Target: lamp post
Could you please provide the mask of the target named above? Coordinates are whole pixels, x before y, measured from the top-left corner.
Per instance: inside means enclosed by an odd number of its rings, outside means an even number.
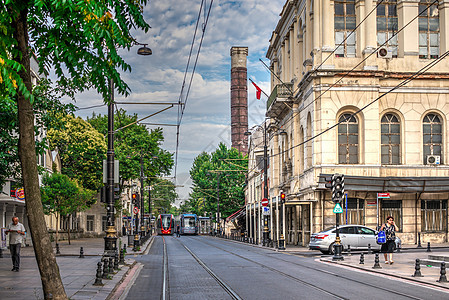
[[[114,148],[114,82],[112,78],[109,80],[110,90],[110,100],[108,106],[108,138],[107,161],[107,188],[106,192],[107,214],[107,222],[104,250],[105,256],[114,256],[117,249],[117,232],[115,228],[114,185],[114,155],[115,157]],[[148,44],[139,44],[144,46],[139,48],[137,52],[140,55],[151,55],[152,53],[151,49],[145,46]]]
[[[143,158],[143,154],[141,150],[140,161],[140,193],[141,197],[140,200],[140,208],[141,206],[140,214],[141,212],[140,221],[141,225],[140,232],[140,236],[141,238],[145,236],[144,216],[144,196],[143,191],[144,191],[143,187],[144,183],[144,171]]]

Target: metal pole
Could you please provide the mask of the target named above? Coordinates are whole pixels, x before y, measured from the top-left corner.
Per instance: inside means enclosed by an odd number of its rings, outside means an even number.
[[[149,217],[149,222],[150,234],[152,234],[152,217],[151,200],[151,186],[149,186],[148,193],[149,200],[148,201]]]
[[[332,259],[334,261],[339,261],[344,260],[343,256],[342,255],[342,247],[339,232],[339,215],[340,214],[336,213],[336,238],[334,248],[334,255]]]
[[[140,163],[140,168],[141,166],[140,173],[140,192],[141,200],[140,198],[141,208],[140,220],[141,224],[141,232],[140,234],[141,238],[144,237],[146,232],[145,233],[144,214],[144,193],[143,195],[144,181],[143,177],[144,175],[143,155],[142,151],[141,150]]]
[[[217,232],[220,236],[220,215],[219,198],[219,186],[220,174],[221,173],[217,172]]]
[[[267,145],[267,141],[266,134],[267,136],[266,120],[264,120],[264,198],[268,200],[268,174],[267,170],[268,166],[268,160]],[[263,217],[264,223],[263,240],[263,244],[264,246],[268,246],[268,215],[264,215]]]
[[[113,79],[110,79],[110,102],[108,105],[108,139],[107,162],[107,189],[106,193],[107,213],[107,224],[106,235],[104,239],[105,243],[104,251],[106,256],[112,256],[115,252],[117,248],[117,233],[115,227],[114,202],[114,84]]]

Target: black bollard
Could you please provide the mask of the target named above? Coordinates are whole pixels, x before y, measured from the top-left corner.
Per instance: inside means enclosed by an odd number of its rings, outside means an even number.
[[[348,256],[351,256],[351,250],[350,245],[348,245],[347,252],[348,252]]]
[[[62,254],[60,252],[59,245],[60,244],[56,243],[56,254]]]
[[[125,243],[124,246],[124,253],[127,253],[127,248]]]
[[[361,253],[360,257],[360,261],[359,264],[364,264],[364,255],[365,254]]]
[[[447,280],[446,273],[446,269],[445,262],[442,262],[441,265],[440,273],[440,277],[439,280],[436,281],[442,283],[448,282]]]
[[[0,258],[3,258],[3,250],[0,246]]]
[[[375,255],[375,262],[373,267],[371,268],[376,269],[382,269],[382,268],[379,263],[379,255],[377,252]]]
[[[84,258],[84,252],[83,247],[80,247],[80,253],[79,258]]]
[[[118,271],[119,269],[119,259],[117,251],[114,256],[114,270]]]
[[[415,264],[415,271],[413,275],[411,276],[414,277],[423,277],[422,273],[421,275],[420,264],[420,259],[416,259]]]
[[[95,281],[93,285],[98,286],[103,286],[102,279],[102,263],[100,262],[98,262],[97,265],[96,277]]]
[[[371,245],[372,244],[368,244],[368,254],[372,254]]]
[[[114,274],[114,264],[113,259],[111,256],[109,259],[109,269],[108,273],[110,274]]]
[[[121,249],[120,251],[120,255],[119,259],[120,259],[119,263],[121,264],[125,264],[124,260],[125,254],[125,249]]]
[[[418,233],[418,244],[417,248],[422,248],[421,242],[420,233]]]
[[[108,262],[106,258],[103,258],[103,271],[102,278],[104,279],[108,279],[108,275],[109,271]]]
[[[429,241],[427,244],[427,251],[425,252],[431,252],[430,243]]]

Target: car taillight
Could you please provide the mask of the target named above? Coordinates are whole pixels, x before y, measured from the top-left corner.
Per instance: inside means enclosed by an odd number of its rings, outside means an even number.
[[[316,235],[315,238],[316,239],[323,239],[329,236],[326,234],[318,234],[320,235]]]

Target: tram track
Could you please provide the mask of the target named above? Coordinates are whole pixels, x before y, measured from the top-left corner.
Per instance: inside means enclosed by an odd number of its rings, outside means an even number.
[[[269,256],[272,258],[291,264],[312,270],[329,275],[335,276],[335,277],[353,282],[359,283],[359,284],[371,287],[401,296],[409,299],[420,300],[424,300],[424,299],[397,291],[387,288],[362,281],[328,271],[314,268],[303,264],[282,259],[274,256]],[[305,281],[284,272],[280,271],[262,263],[253,260],[228,250],[217,246],[200,239],[192,237],[192,239],[213,247],[230,254],[263,267],[280,274],[284,276],[326,293],[340,299],[347,299],[342,296],[328,291],[311,283]]]
[[[162,287],[161,300],[166,300],[170,299],[169,288],[168,260],[167,248],[166,244],[165,237],[162,236],[163,244],[163,276]]]
[[[176,239],[185,249],[198,263],[223,289],[232,299],[237,300],[242,300],[242,298],[222,279],[211,270],[199,257],[182,242],[178,239]]]

